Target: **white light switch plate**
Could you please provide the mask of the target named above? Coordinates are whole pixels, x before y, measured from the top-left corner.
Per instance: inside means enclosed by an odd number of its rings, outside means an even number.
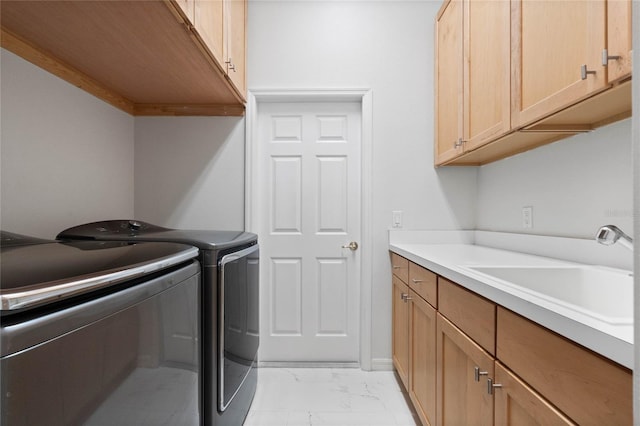
[[[523,228],[527,229],[531,229],[533,226],[533,210],[532,206],[525,206],[522,210],[522,224]]]
[[[395,228],[402,228],[403,224],[402,223],[402,218],[403,212],[401,211],[393,211],[392,214],[392,227]]]

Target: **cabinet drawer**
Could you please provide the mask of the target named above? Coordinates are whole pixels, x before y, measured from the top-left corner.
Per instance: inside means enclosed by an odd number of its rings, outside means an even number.
[[[632,425],[632,375],[630,371],[506,309],[499,306],[497,316],[497,358],[538,392],[576,422],[580,424],[605,425]]]
[[[393,274],[403,281],[403,282],[408,283],[408,279],[409,261],[401,256],[391,252],[391,258],[392,270]]]
[[[408,284],[415,292],[433,306],[437,308],[437,275],[434,273],[416,264],[409,262],[409,277]]]
[[[495,355],[495,328],[496,308],[495,304],[441,277],[438,277],[438,309],[444,316],[492,355]]]

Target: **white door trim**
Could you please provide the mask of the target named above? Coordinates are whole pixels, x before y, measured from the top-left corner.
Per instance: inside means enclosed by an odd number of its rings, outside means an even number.
[[[259,174],[256,166],[259,161],[258,127],[258,113],[261,102],[306,102],[351,101],[360,102],[362,107],[361,158],[361,192],[362,196],[361,223],[361,244],[360,323],[360,367],[364,370],[372,370],[371,332],[372,316],[372,250],[373,246],[372,235],[372,192],[372,135],[372,94],[370,89],[252,89],[247,92],[246,121],[245,180],[245,230],[252,232],[258,231],[261,218],[260,204],[257,193]]]

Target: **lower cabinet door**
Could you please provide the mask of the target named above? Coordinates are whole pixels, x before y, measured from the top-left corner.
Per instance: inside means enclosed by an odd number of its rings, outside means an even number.
[[[409,306],[410,339],[409,396],[423,425],[435,425],[436,415],[436,321],[437,315],[435,309],[414,291],[410,291],[411,302]]]
[[[409,314],[408,305],[409,287],[394,275],[392,278],[393,286],[392,302],[393,318],[392,348],[393,364],[405,388],[408,388],[409,352]]]
[[[437,313],[437,402],[436,417],[438,425],[461,425],[490,426],[494,424],[493,395],[487,391],[487,378],[494,378],[494,358],[485,351],[444,317]]]
[[[575,424],[503,366],[496,361],[495,372],[495,382],[502,386],[495,388],[495,426],[506,425],[518,426],[523,425],[571,425]]]

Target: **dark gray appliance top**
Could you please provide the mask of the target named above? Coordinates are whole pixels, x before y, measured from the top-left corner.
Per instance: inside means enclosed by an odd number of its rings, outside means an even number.
[[[31,308],[128,281],[183,263],[198,256],[198,248],[177,243],[138,243],[95,241],[81,241],[65,242],[45,240],[41,243],[4,245],[0,246],[0,306],[3,313]]]
[[[240,231],[187,230],[181,230],[166,228],[140,221],[139,220],[112,220],[89,223],[66,229],[57,235],[57,239],[63,240],[80,239],[111,241],[166,241],[193,245],[202,250],[214,250],[218,251],[241,246],[254,245],[257,241],[257,234]]]
[[[52,242],[52,240],[48,240],[20,234],[10,232],[6,231],[0,230],[0,247],[11,246],[18,246],[35,244],[39,244],[43,243]]]

